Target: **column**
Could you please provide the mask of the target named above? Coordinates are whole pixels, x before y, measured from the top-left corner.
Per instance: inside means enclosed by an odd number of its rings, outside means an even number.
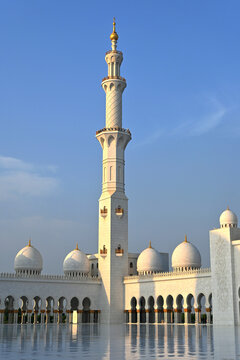
[[[25,314],[26,315],[25,313],[26,312],[21,309],[21,324],[25,324],[26,320]]]
[[[173,321],[173,314],[172,316],[173,311],[169,309],[164,309],[164,322],[167,323],[172,323]]]
[[[179,309],[174,309],[174,323],[179,324],[177,323],[181,323],[181,319],[182,311]]]
[[[77,310],[77,323],[82,323],[82,312],[84,311],[80,310]]]
[[[31,324],[32,311],[33,310],[29,309],[27,311],[27,323]]]
[[[36,310],[34,310],[34,322],[32,323],[37,324],[38,320],[38,311]]]
[[[45,310],[41,309],[43,310],[40,310],[41,318],[41,324],[44,324]]]
[[[150,313],[149,309],[147,309],[145,310],[146,314],[146,323],[150,323]]]
[[[89,318],[89,322],[92,323],[94,322],[94,310],[90,310]]]
[[[18,323],[18,310],[16,309],[12,311],[14,311],[13,321],[15,325],[16,324]]]
[[[207,324],[211,324],[211,307],[207,308],[206,309],[206,319],[207,317],[206,321],[207,319]]]
[[[199,308],[195,308],[195,324],[200,324],[201,322],[201,309]]]
[[[0,309],[0,324],[3,324],[4,322],[4,314],[5,310],[4,309]]]
[[[185,310],[184,308],[184,320],[185,324],[190,324],[191,322],[191,309],[186,308]]]
[[[58,324],[62,323],[62,315],[63,311],[62,310],[58,310],[57,318],[57,322]]]
[[[46,324],[49,323],[50,323],[50,310],[46,310],[46,322],[45,320]]]
[[[71,310],[66,310],[66,324],[72,323],[71,322]]]
[[[59,310],[55,309],[53,311],[53,322],[55,325],[58,321],[58,311]]]
[[[140,311],[141,311],[139,307],[137,307],[136,310],[136,323],[139,324],[140,324]],[[133,312],[132,315],[133,317]]]

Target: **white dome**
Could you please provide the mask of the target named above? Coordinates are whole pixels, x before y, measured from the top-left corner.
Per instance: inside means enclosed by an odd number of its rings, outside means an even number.
[[[159,272],[164,271],[164,266],[161,255],[158,251],[151,247],[151,243],[150,241],[149,247],[142,251],[139,256],[137,260],[137,269],[138,273],[151,272],[149,273],[155,272]]]
[[[172,257],[172,265],[173,269],[180,269],[184,270],[186,268],[194,269],[202,267],[201,266],[201,256],[198,250],[192,243],[188,242],[186,236],[184,241],[177,246],[173,252]]]
[[[14,268],[17,273],[38,274],[41,272],[43,266],[43,262],[42,257],[40,253],[36,248],[31,245],[31,241],[29,241],[29,244],[19,251],[16,256],[14,262]]]
[[[65,258],[63,264],[63,268],[65,275],[72,273],[75,275],[85,274],[89,273],[90,269],[90,263],[88,258],[83,252],[78,249],[78,244],[75,249],[68,254]]]
[[[220,223],[220,227],[237,227],[238,223],[238,219],[235,213],[233,213],[228,207],[226,210],[222,212],[219,219]]]

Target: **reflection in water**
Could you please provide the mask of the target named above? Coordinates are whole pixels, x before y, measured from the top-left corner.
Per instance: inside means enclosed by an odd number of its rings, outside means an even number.
[[[66,359],[101,359],[110,360],[151,358],[174,359],[213,359],[217,360],[230,359],[240,359],[239,342],[240,333],[238,328],[230,327],[218,327],[202,325],[198,326],[192,325],[175,325],[171,324],[159,325],[150,324],[116,325],[106,326],[97,324],[67,325],[54,325],[48,324],[47,326],[37,325],[0,325],[0,359],[34,359],[38,360],[46,358],[55,359],[63,358]]]

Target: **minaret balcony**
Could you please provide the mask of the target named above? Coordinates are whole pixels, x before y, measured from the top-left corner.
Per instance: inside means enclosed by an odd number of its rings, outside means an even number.
[[[124,213],[124,209],[119,206],[119,207],[115,209],[115,214],[119,217],[121,218],[122,217]]]
[[[129,129],[125,129],[120,127],[113,127],[111,128],[104,128],[96,131],[96,135],[97,135],[103,132],[112,131],[119,131],[129,134],[131,138],[131,133]]]
[[[102,257],[106,257],[107,255],[107,250],[104,245],[103,249],[100,249],[100,254]]]
[[[105,205],[103,209],[100,209],[100,214],[104,219],[107,215],[108,211],[106,207],[105,208]]]
[[[124,77],[116,75],[111,75],[113,76],[107,76],[102,79],[102,83],[103,82],[107,80],[111,80],[114,79],[124,81],[122,82],[126,82],[126,79]]]
[[[114,250],[116,251],[115,252],[116,256],[123,256],[124,252],[124,249],[118,248]]]

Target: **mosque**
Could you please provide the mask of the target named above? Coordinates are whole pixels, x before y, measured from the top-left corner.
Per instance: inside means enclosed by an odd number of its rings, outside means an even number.
[[[103,151],[102,172],[102,193],[99,200],[99,219],[98,250],[96,254],[86,255],[77,246],[66,257],[63,263],[63,275],[42,275],[43,261],[41,254],[29,241],[28,245],[18,252],[14,261],[14,273],[0,273],[0,323],[106,323],[184,323],[228,325],[240,325],[240,233],[237,216],[228,208],[220,215],[220,227],[210,231],[210,256],[211,268],[201,268],[201,256],[197,248],[186,237],[175,249],[171,258],[171,271],[169,267],[169,255],[153,248],[150,242],[148,247],[139,254],[128,252],[128,199],[125,193],[124,153],[128,143],[131,139],[131,131],[122,127],[122,94],[126,86],[126,79],[120,75],[120,69],[123,58],[122,52],[117,50],[118,35],[115,28],[115,19],[111,38],[111,50],[106,53],[105,58],[108,68],[108,75],[102,81],[102,87],[106,94],[106,120],[105,127],[95,133]]]

